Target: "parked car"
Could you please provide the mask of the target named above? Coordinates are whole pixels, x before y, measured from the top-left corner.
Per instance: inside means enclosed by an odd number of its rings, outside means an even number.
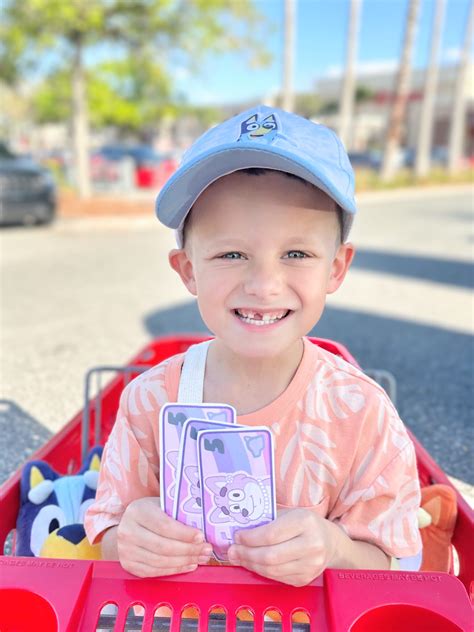
[[[10,151],[4,143],[0,143],[0,225],[15,224],[48,224],[55,218],[57,197],[55,181],[50,171],[30,158],[16,155]]]
[[[159,188],[177,168],[177,160],[170,154],[160,154],[147,145],[107,145],[94,152],[91,158],[91,169],[93,181],[109,184],[120,181],[123,176],[121,166],[126,159],[133,161],[134,173],[134,186],[141,188]]]
[[[376,171],[380,169],[381,163],[381,156],[378,152],[372,151],[362,151],[358,152],[349,152],[348,156],[352,165],[354,169],[368,169]]]

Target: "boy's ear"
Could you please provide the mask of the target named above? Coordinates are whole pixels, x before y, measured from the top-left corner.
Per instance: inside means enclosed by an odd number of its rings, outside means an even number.
[[[355,249],[352,243],[345,243],[340,245],[332,263],[332,267],[327,289],[328,294],[335,292],[340,287],[351,264],[355,253]]]
[[[192,263],[184,249],[172,249],[169,254],[169,262],[172,269],[176,271],[190,293],[195,296],[197,295],[196,284],[193,267]]]

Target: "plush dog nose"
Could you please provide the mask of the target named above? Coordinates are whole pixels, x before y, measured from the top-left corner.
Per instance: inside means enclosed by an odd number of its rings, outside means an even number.
[[[85,532],[83,525],[79,524],[74,524],[70,525],[67,525],[59,529],[56,536],[63,538],[76,546],[78,544],[86,537]]]

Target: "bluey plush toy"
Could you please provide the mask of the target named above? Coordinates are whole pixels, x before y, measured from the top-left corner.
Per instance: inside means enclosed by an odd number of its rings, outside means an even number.
[[[31,461],[23,469],[20,486],[20,507],[16,527],[17,531],[16,554],[20,556],[28,556],[75,559],[100,559],[100,545],[90,545],[87,539],[83,524],[85,512],[95,497],[97,486],[102,447],[94,447],[89,453],[83,466],[77,474],[62,476],[57,473],[44,461]]]

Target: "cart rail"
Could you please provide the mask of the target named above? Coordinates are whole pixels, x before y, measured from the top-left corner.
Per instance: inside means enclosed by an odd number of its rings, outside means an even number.
[[[406,632],[467,632],[471,630],[472,610],[462,584],[455,578],[446,574],[368,571],[329,570],[308,586],[297,588],[262,578],[244,569],[228,567],[202,567],[192,573],[163,578],[139,579],[122,570],[118,563],[17,558],[2,558],[0,562],[3,589],[0,593],[0,620],[4,631],[37,629],[37,622],[42,621],[41,632],[92,632],[105,622],[101,611],[106,604],[115,604],[117,608],[114,631],[127,630],[127,620],[135,626],[138,621],[143,632],[148,632],[157,626],[164,631],[177,632],[193,628],[200,632],[224,629],[228,632],[245,632],[250,624],[238,621],[238,613],[244,609],[253,616],[253,629],[268,632],[264,615],[270,611],[279,613],[281,622],[272,624],[272,630],[284,632],[297,632],[293,619],[296,612],[307,614],[309,624],[298,627],[313,632],[388,632],[402,629]],[[196,607],[200,615],[194,620],[182,619],[182,612],[191,606]],[[213,623],[211,613],[215,607],[223,607],[225,614],[225,629],[221,617]],[[131,606],[140,605],[144,611],[143,617],[127,617]],[[169,606],[171,617],[155,617],[158,607]]]

